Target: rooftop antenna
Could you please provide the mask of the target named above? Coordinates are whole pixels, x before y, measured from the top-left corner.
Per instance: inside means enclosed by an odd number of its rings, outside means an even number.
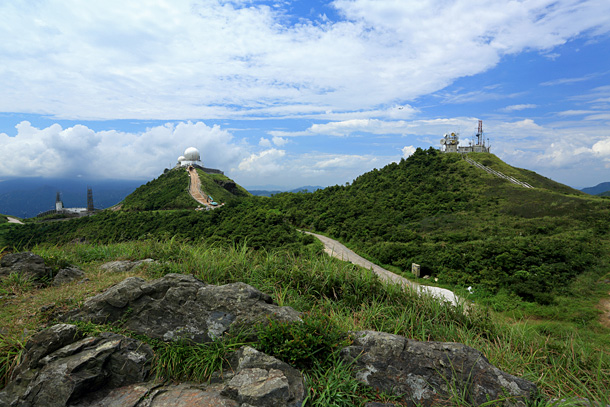
[[[476,145],[479,146],[485,146],[485,141],[483,135],[483,129],[482,120],[478,120],[478,130],[476,135],[477,141]]]

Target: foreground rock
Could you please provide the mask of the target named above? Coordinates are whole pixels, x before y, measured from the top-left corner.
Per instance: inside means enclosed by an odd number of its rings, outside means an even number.
[[[50,268],[45,267],[44,259],[41,257],[30,252],[24,252],[20,253],[14,253],[6,255],[0,259],[0,279],[5,278],[12,274],[19,274],[24,278],[36,281],[41,281],[50,280],[52,273]]]
[[[473,405],[480,405],[490,400],[505,399],[503,406],[524,406],[536,395],[536,386],[532,383],[508,374],[491,365],[481,352],[459,343],[421,342],[382,332],[363,331],[353,333],[354,343],[341,351],[341,355],[347,362],[353,362],[357,372],[356,377],[363,383],[380,390],[398,395],[411,406],[431,406],[442,405],[448,399],[461,397]]]
[[[212,384],[182,383],[169,383],[149,378],[153,353],[147,345],[137,340],[110,333],[103,333],[98,337],[79,337],[75,325],[61,324],[47,329],[34,336],[27,344],[24,360],[14,373],[13,379],[5,389],[0,392],[0,406],[15,407],[43,406],[48,407],[116,407],[225,406],[229,407],[264,406],[291,407],[301,406],[304,398],[303,376],[299,372],[285,363],[249,347],[242,347],[234,356],[225,376],[218,375]]]
[[[189,275],[169,274],[162,278],[149,282],[137,277],[129,278],[109,289],[105,292],[86,301],[82,308],[62,316],[62,321],[86,321],[100,324],[121,321],[123,327],[131,331],[166,341],[185,339],[201,343],[210,341],[221,336],[233,326],[250,326],[269,317],[284,322],[300,321],[298,314],[293,308],[273,306],[271,297],[244,283],[236,283],[219,286],[206,284]]]
[[[155,263],[154,259],[146,259],[142,260],[134,261],[124,260],[120,260],[108,262],[101,265],[100,269],[106,272],[111,272],[115,273],[126,272],[145,264]]]
[[[54,326],[35,335],[27,344],[24,360],[14,373],[12,381],[0,393],[0,406],[31,406],[62,407],[68,405],[98,389],[111,389],[143,381],[148,375],[153,354],[152,350],[145,344],[136,340],[112,333],[103,333],[98,337],[79,338],[75,326],[64,324]]]
[[[75,267],[67,267],[69,268],[60,269],[58,273],[55,276],[52,284],[55,286],[66,284],[75,281],[79,281],[85,279],[85,273],[81,270]]]

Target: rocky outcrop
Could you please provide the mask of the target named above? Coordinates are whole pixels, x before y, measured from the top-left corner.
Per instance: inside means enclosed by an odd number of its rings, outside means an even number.
[[[142,260],[134,261],[124,260],[120,260],[108,262],[101,265],[100,268],[103,271],[116,273],[129,271],[144,264],[148,264],[156,262],[152,259],[146,259]]]
[[[503,399],[506,406],[523,406],[536,395],[536,386],[532,383],[508,374],[491,365],[481,352],[458,343],[431,342],[421,342],[382,332],[363,331],[353,333],[353,344],[341,351],[341,356],[348,362],[354,364],[358,380],[377,389],[398,395],[411,406],[434,406],[439,405],[455,396],[460,396],[473,405],[480,405],[490,400],[498,400]]]
[[[208,406],[245,407],[260,406],[300,407],[306,395],[303,377],[300,372],[282,361],[247,346],[228,356],[221,372],[213,373],[210,383],[168,382],[150,376],[153,352],[146,343],[126,336],[105,332],[96,337],[79,334],[75,325],[59,324],[40,332],[31,338],[26,345],[22,362],[13,373],[11,382],[0,393],[0,406],[101,407],[119,406],[131,407]],[[135,333],[166,341],[184,338],[196,343],[213,341],[237,325],[252,325],[263,319],[272,318],[285,322],[300,322],[298,313],[291,308],[274,306],[269,296],[244,283],[229,284],[221,286],[208,285],[190,275],[170,274],[162,278],[148,282],[132,277],[87,300],[82,308],[60,316],[66,321],[75,320],[102,323],[120,322],[122,327]],[[510,375],[491,365],[479,351],[458,343],[421,342],[382,332],[364,331],[352,333],[352,344],[342,349],[340,355],[345,362],[352,365],[355,377],[361,382],[378,390],[394,394],[400,398],[400,405],[434,406],[450,404],[454,397],[475,407],[497,399],[505,406],[525,406],[537,394],[534,384]],[[368,403],[367,407],[390,407],[394,404]]]
[[[121,321],[123,327],[133,332],[166,341],[182,339],[187,339],[196,342],[209,342],[227,332],[231,327],[252,325],[268,317],[284,322],[300,321],[298,313],[290,307],[280,307],[273,305],[271,297],[244,283],[236,283],[219,286],[206,284],[189,275],[169,274],[162,278],[149,282],[137,277],[129,278],[85,302],[82,308],[64,315],[61,319],[65,321],[85,321],[97,323],[110,323]]]
[[[0,279],[7,277],[12,274],[21,274],[24,278],[36,281],[41,281],[50,280],[52,276],[52,272],[50,268],[45,267],[44,259],[41,257],[30,252],[24,252],[20,253],[14,253],[3,256],[0,260]]]
[[[230,407],[263,406],[294,407],[301,406],[305,395],[302,374],[285,363],[249,347],[242,347],[233,357],[228,373],[208,384],[166,382],[149,377],[153,354],[149,346],[135,339],[111,333],[103,333],[98,337],[80,337],[74,325],[60,324],[42,331],[28,342],[23,362],[14,373],[12,382],[0,394],[0,405],[8,407],[28,407],[32,406],[59,407],[110,407],[114,406],[129,407],[222,406]]]
[[[147,345],[137,340],[113,333],[103,333],[98,337],[78,337],[75,326],[64,324],[54,326],[35,335],[27,344],[24,360],[14,373],[12,381],[0,393],[0,405],[27,407],[32,406],[61,407],[73,404],[78,400],[99,389],[111,389],[143,381],[149,374],[153,352]]]

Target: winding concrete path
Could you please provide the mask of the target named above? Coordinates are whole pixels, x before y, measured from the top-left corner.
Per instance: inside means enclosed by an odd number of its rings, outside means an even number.
[[[389,271],[365,259],[355,253],[336,240],[312,232],[302,231],[316,237],[324,244],[325,252],[334,257],[344,261],[348,261],[373,271],[383,281],[399,285],[413,289],[421,293],[428,294],[440,300],[448,302],[455,306],[462,301],[452,291],[438,287],[426,286],[411,281],[403,277]]]
[[[7,217],[8,223],[23,224],[25,224],[22,222],[18,219],[8,216]]]

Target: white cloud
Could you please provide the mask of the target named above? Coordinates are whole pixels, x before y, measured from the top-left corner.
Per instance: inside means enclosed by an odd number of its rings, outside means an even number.
[[[407,158],[413,154],[416,150],[416,148],[415,147],[411,145],[412,146],[406,146],[401,149],[403,158]]]
[[[513,105],[500,109],[501,111],[508,112],[520,111],[522,110],[535,108],[538,106],[534,104],[516,104],[518,105]]]
[[[141,133],[125,133],[114,131],[95,131],[83,125],[77,125],[64,129],[58,123],[43,129],[38,129],[25,120],[17,125],[17,134],[13,138],[0,132],[0,175],[7,176],[41,177],[62,176],[71,177],[79,175],[95,178],[150,179],[159,175],[164,168],[175,166],[178,157],[188,146],[195,146],[199,149],[205,165],[214,168],[227,169],[229,165],[247,154],[244,147],[234,142],[232,135],[216,126],[208,126],[201,122],[186,122],[153,127]]]
[[[279,147],[280,147],[288,143],[290,141],[286,139],[278,136],[274,136],[272,139],[273,144]]]
[[[275,174],[283,170],[283,166],[281,160],[286,154],[285,150],[280,150],[273,148],[271,149],[265,150],[259,153],[254,153],[240,162],[238,166],[238,172],[248,173],[255,176],[267,176]]]
[[[37,113],[75,119],[138,119],[185,120],[190,118],[289,117],[305,115],[347,115],[379,110],[391,113],[386,107],[440,90],[458,78],[483,72],[497,64],[504,55],[530,50],[547,51],[578,36],[600,35],[610,32],[610,2],[598,0],[546,0],[515,2],[452,0],[445,2],[426,0],[412,2],[365,0],[336,0],[330,3],[343,18],[339,20],[287,22],[288,6],[271,7],[259,2],[231,2],[216,0],[161,0],[148,4],[115,0],[88,2],[72,0],[50,0],[42,2],[1,2],[0,7],[3,23],[0,27],[0,57],[3,62],[0,68],[0,111]],[[358,117],[330,117],[333,121]]]
[[[261,138],[259,142],[259,146],[264,147],[271,147],[272,145],[271,141],[269,139],[262,137]]]

